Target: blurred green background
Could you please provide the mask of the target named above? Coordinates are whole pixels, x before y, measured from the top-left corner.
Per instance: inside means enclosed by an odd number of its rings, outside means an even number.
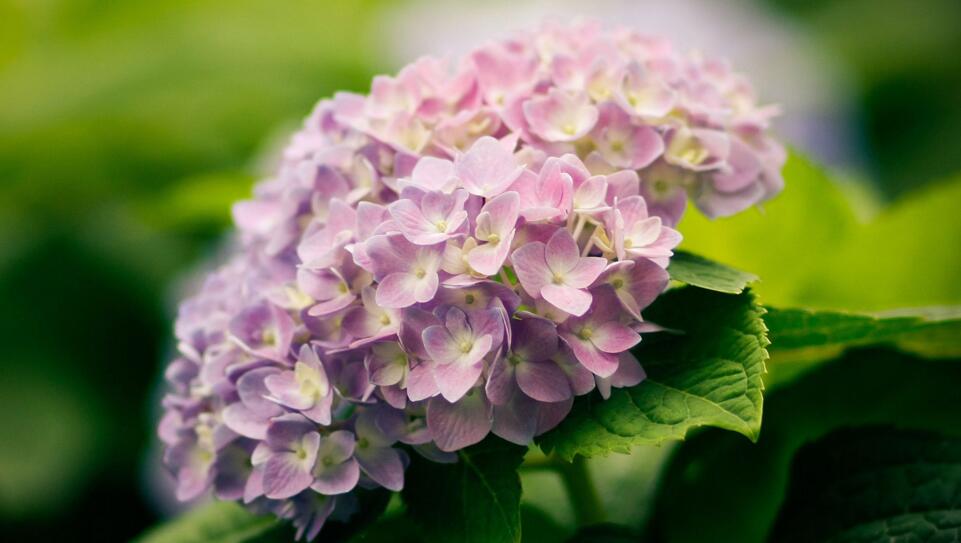
[[[401,60],[387,52],[403,50],[419,24],[453,26],[459,20],[431,21],[432,2],[343,1],[303,2],[217,1],[0,0],[0,437],[0,532],[7,541],[58,539],[64,533],[106,541],[125,541],[170,511],[152,447],[161,369],[171,351],[171,318],[186,283],[213,256],[229,225],[229,203],[248,194],[253,180],[269,169],[270,157],[317,99],[340,89],[365,91],[372,74],[395,69]],[[840,184],[812,174],[810,184],[789,189],[765,210],[710,225],[690,217],[688,247],[760,274],[764,302],[879,310],[905,306],[959,303],[960,183],[950,181],[961,169],[961,7],[957,0],[762,0],[737,2],[737,14],[761,12],[767,33],[789,32],[800,56],[816,59],[789,76],[805,80],[822,60],[841,76],[839,85],[828,87],[827,108],[788,112],[796,122],[808,115],[821,123],[810,130],[786,131],[794,147],[844,173]],[[485,3],[498,36],[521,24],[507,15],[519,3]],[[697,2],[682,2],[691,25],[712,26],[711,17],[698,18]],[[598,2],[609,14],[635,9],[630,2]],[[552,12],[549,2],[523,7],[525,17]],[[809,164],[794,158],[788,169],[816,172]],[[456,3],[466,14],[476,3]],[[758,77],[779,80],[776,71]]]

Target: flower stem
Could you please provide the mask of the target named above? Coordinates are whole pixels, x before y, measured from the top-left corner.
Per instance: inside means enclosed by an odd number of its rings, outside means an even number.
[[[558,465],[558,470],[566,490],[579,527],[604,522],[606,517],[602,505],[585,459],[578,455],[570,464],[565,463]]]
[[[584,257],[589,256],[590,252],[593,248],[595,243],[595,235],[599,226],[595,226],[582,252],[581,256]]]
[[[579,217],[573,232],[572,236],[575,240],[575,241],[579,239],[581,233],[587,221],[587,217],[583,215],[579,216]]]

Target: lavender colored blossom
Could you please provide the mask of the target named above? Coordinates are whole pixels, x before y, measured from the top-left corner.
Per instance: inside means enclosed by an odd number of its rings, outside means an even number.
[[[420,59],[393,76],[375,77],[369,96],[341,93],[319,103],[284,152],[277,172],[256,187],[254,198],[233,207],[240,247],[180,309],[175,329],[181,355],[170,364],[160,433],[181,500],[208,492],[290,520],[308,540],[318,536],[327,518],[346,519],[356,507],[356,487],[401,490],[410,453],[441,462],[457,461],[455,452],[492,434],[523,446],[563,421],[577,396],[635,385],[645,378],[642,363],[629,354],[644,332],[657,329],[641,317],[649,304],[668,287],[667,266],[682,236],[675,228],[688,203],[710,217],[730,215],[767,200],[780,190],[784,150],[766,134],[773,109],[758,106],[747,82],[721,61],[674,52],[667,43],[620,29],[605,31],[584,23],[543,28],[479,48],[460,60]]]

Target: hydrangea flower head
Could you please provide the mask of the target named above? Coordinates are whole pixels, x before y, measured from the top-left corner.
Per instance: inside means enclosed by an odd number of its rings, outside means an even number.
[[[328,518],[341,518],[356,508],[356,487],[401,490],[410,453],[439,461],[454,461],[452,453],[492,434],[522,445],[561,422],[578,395],[638,384],[645,372],[629,351],[651,327],[642,321],[643,310],[668,286],[666,267],[682,236],[675,228],[688,201],[710,217],[729,215],[766,200],[780,190],[784,151],[766,134],[773,108],[758,107],[747,82],[720,61],[675,52],[667,43],[622,29],[606,30],[593,23],[547,27],[485,46],[456,61],[423,58],[392,76],[375,77],[369,96],[342,93],[320,103],[288,145],[276,174],[257,185],[254,198],[233,208],[240,237],[239,249],[180,309],[176,330],[181,356],[170,364],[160,432],[181,500],[208,492],[292,519],[302,535],[313,539]]]

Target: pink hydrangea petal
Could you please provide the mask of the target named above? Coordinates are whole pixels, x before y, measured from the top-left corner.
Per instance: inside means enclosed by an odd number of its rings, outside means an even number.
[[[569,380],[563,370],[553,361],[546,360],[534,362],[525,362],[518,365],[516,369],[517,384],[526,395],[541,402],[557,402],[565,400],[572,396]]]
[[[317,457],[317,453],[320,437],[316,432],[310,432],[304,436],[302,443],[306,454],[304,459],[293,453],[275,453],[269,458],[264,466],[264,475],[263,479],[264,493],[270,499],[281,499],[293,496],[308,488],[313,480],[311,469]]]
[[[592,285],[608,265],[607,259],[600,257],[585,257],[579,259],[575,267],[565,274],[564,279],[565,284],[577,288],[586,288]]]
[[[492,364],[485,387],[485,393],[490,402],[496,405],[502,405],[509,401],[515,392],[516,386],[514,371],[514,367],[503,357],[498,357],[498,359]]]
[[[541,294],[544,299],[559,309],[575,316],[580,316],[585,314],[591,306],[592,296],[589,292],[566,285],[547,284],[541,290]]]
[[[549,320],[537,317],[530,317],[519,320],[513,320],[516,340],[511,347],[512,352],[520,356],[525,360],[541,361],[549,359],[557,352],[559,339],[557,333],[555,324]]]
[[[579,256],[579,252],[577,244],[570,232],[565,229],[559,229],[551,237],[548,241],[545,250],[545,260],[550,271],[556,274],[564,274],[574,268],[578,262]]]
[[[593,176],[580,185],[575,192],[574,199],[576,207],[580,209],[591,209],[603,205],[607,194],[607,179],[603,176]]]
[[[545,257],[546,245],[541,242],[532,242],[520,247],[512,253],[511,260],[516,274],[525,291],[533,297],[540,297],[540,290],[552,280],[552,274],[547,265]]]
[[[440,232],[424,215],[419,207],[413,201],[404,199],[392,203],[388,208],[393,219],[404,235],[411,243],[422,245],[428,245],[442,242],[450,236],[444,232]]]
[[[411,181],[429,190],[437,190],[448,192],[447,188],[452,188],[456,182],[453,163],[449,160],[427,156],[418,161],[411,174]]]
[[[322,425],[329,425],[332,419],[331,408],[334,397],[334,394],[328,394],[321,398],[310,408],[302,411],[303,415],[315,422]]]
[[[225,425],[233,431],[242,436],[254,439],[262,440],[266,438],[266,433],[269,423],[269,419],[253,411],[242,403],[238,402],[227,406],[222,413],[222,417]]]
[[[243,374],[237,381],[237,390],[242,403],[248,406],[255,411],[261,412],[267,416],[273,416],[281,413],[281,409],[272,402],[264,398],[269,392],[264,379],[281,371],[274,367],[264,367],[250,370]]]
[[[451,342],[466,337],[473,337],[473,332],[468,322],[468,318],[466,313],[459,308],[453,307],[446,312],[444,324],[451,337]]]
[[[408,397],[411,401],[416,402],[439,395],[440,391],[430,367],[425,363],[421,363],[411,367],[407,380],[407,391]]]
[[[247,504],[264,494],[263,485],[263,477],[264,467],[262,466],[255,466],[248,478],[244,488],[243,498],[243,503]]]
[[[553,89],[547,96],[534,97],[523,104],[522,111],[533,133],[550,142],[571,142],[579,139],[588,133],[594,126],[598,119],[599,113],[597,107],[591,105],[585,93],[570,93],[557,89]]]
[[[516,393],[506,405],[493,407],[493,421],[491,431],[496,435],[510,442],[520,445],[530,445],[537,430],[538,412],[537,402],[520,393]]]
[[[555,361],[568,377],[571,388],[575,396],[579,396],[589,393],[595,386],[595,379],[593,374],[575,359],[573,359],[569,356],[555,357]]]
[[[607,377],[614,373],[618,366],[617,356],[603,352],[596,348],[591,342],[578,338],[575,334],[563,333],[560,335],[571,349],[576,359],[586,368],[596,375],[603,377]]]
[[[356,442],[354,434],[345,430],[338,430],[333,432],[324,438],[319,449],[318,454],[329,458],[335,462],[344,462],[353,455],[356,446]]]
[[[447,364],[432,365],[433,376],[441,395],[450,402],[457,402],[476,384],[483,370],[483,365],[478,363],[472,364],[451,363]]]
[[[430,358],[436,362],[444,364],[451,362],[456,359],[462,354],[458,348],[454,338],[445,326],[437,325],[432,325],[422,331],[422,339],[424,347]]]
[[[540,435],[554,428],[564,420],[570,411],[573,405],[573,397],[564,401],[551,403],[539,403],[536,434]]]
[[[388,308],[404,308],[412,305],[417,302],[417,292],[420,281],[413,273],[397,272],[387,276],[382,280],[378,286],[376,294],[376,300],[379,305]]]
[[[375,482],[391,491],[399,491],[403,488],[404,480],[404,466],[399,451],[389,447],[369,447],[365,448],[358,448],[355,457],[361,469]]]
[[[442,451],[455,451],[481,441],[491,430],[491,405],[481,393],[474,393],[455,403],[451,403],[442,398],[433,398],[429,401],[427,409],[427,425],[438,448]]]
[[[607,203],[612,204],[616,201],[639,195],[641,188],[641,183],[637,172],[633,170],[623,170],[611,174],[607,176],[608,191],[606,197]]]
[[[612,385],[619,388],[636,386],[646,379],[646,372],[636,358],[629,352],[624,352],[619,357],[619,365],[617,371],[609,377]]]
[[[346,493],[354,489],[359,481],[360,473],[358,461],[352,458],[345,462],[326,467],[320,470],[315,470],[310,488],[321,494],[328,495],[337,495]],[[318,466],[322,465],[318,461]]]
[[[650,165],[659,157],[663,154],[665,148],[663,140],[659,133],[653,127],[647,126],[635,127],[632,135],[631,158],[626,167],[636,170],[642,169]]]
[[[616,354],[627,350],[639,343],[641,339],[639,334],[625,325],[615,321],[609,321],[602,324],[595,329],[592,334],[590,340],[598,349],[607,353]]]
[[[493,197],[505,191],[520,174],[523,168],[517,165],[511,152],[506,149],[499,141],[489,136],[485,136],[477,140],[468,151],[455,162],[455,172],[462,182],[465,189],[472,194],[485,197]]]
[[[493,276],[497,274],[503,265],[509,253],[515,232],[511,231],[500,241],[496,244],[489,243],[481,245],[475,248],[468,253],[467,260],[472,269],[482,274],[489,276]]]
[[[265,384],[270,393],[271,397],[281,404],[294,409],[300,410],[307,409],[313,406],[313,400],[302,395],[300,391],[300,384],[297,382],[293,371],[285,371],[281,373],[268,376],[265,380]]]

